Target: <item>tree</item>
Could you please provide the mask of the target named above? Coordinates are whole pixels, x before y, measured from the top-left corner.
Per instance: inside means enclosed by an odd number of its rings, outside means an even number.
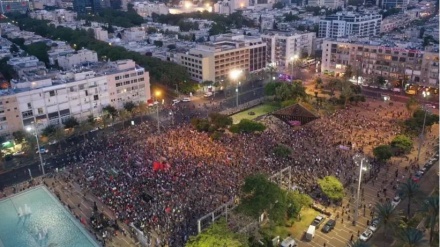
[[[411,118],[407,119],[404,123],[406,127],[406,130],[411,134],[419,134],[422,130],[424,121],[425,123],[425,130],[434,124],[439,122],[439,116],[435,114],[432,114],[423,110],[419,108],[413,114]],[[425,117],[425,113],[426,115],[426,120]]]
[[[123,126],[124,129],[125,127],[125,122],[131,118],[131,113],[128,111],[124,109],[123,109],[119,111],[119,117],[122,122]]]
[[[402,240],[406,247],[412,247],[425,246],[425,242],[427,242],[428,241],[424,240],[424,236],[423,232],[415,228],[411,227],[407,227],[399,230],[397,236]]]
[[[284,3],[282,2],[276,2],[273,6],[272,5],[273,9],[283,9],[284,7]]]
[[[343,78],[346,80],[350,79],[353,75],[352,65],[351,67],[351,65],[347,65],[345,68],[345,70]]]
[[[342,184],[339,180],[339,179],[333,176],[327,176],[322,179],[318,179],[318,184],[323,193],[330,199],[334,201],[341,201],[345,194],[343,185]]]
[[[285,192],[274,183],[267,180],[265,176],[261,174],[256,174],[245,178],[244,184],[241,188],[242,198],[241,203],[238,208],[239,211],[251,217],[256,218],[260,217],[262,213],[267,213],[269,218],[275,222],[282,223],[286,218],[287,208]]]
[[[47,137],[49,137],[55,133],[57,128],[55,125],[49,124],[51,125],[48,125],[44,128],[42,130],[41,135]]]
[[[321,86],[323,82],[321,78],[321,76],[320,78],[319,76],[315,78],[314,81],[315,84],[317,88]]]
[[[146,103],[144,102],[140,102],[137,107],[137,113],[138,111],[141,116],[142,116],[141,119],[143,122],[143,116],[147,114],[148,112],[148,107]]]
[[[386,84],[386,80],[385,77],[382,76],[378,76],[377,79],[377,84],[381,86],[384,86]]]
[[[292,151],[290,148],[284,145],[280,144],[279,144],[273,149],[273,153],[278,157],[283,158],[289,157],[291,155]]]
[[[352,86],[351,88],[351,83],[348,81],[345,80],[341,82],[341,98],[344,102],[344,106],[346,106],[349,100],[353,95]]]
[[[358,239],[356,242],[349,246],[354,247],[371,247],[371,245],[369,245],[369,244]]]
[[[231,126],[229,130],[233,133],[250,133],[260,131],[260,132],[265,130],[266,128],[264,124],[254,121],[247,119],[243,119],[237,124],[235,124]]]
[[[375,212],[378,217],[382,223],[384,231],[383,232],[385,238],[389,238],[392,237],[390,233],[389,235],[391,229],[395,229],[400,221],[401,218],[397,210],[394,210],[394,207],[392,206],[390,202],[386,202],[381,204],[380,203],[376,204],[375,208]]]
[[[420,104],[416,98],[414,97],[410,97],[407,101],[405,107],[406,105],[406,108],[411,115],[414,114],[415,111],[420,108]]]
[[[402,154],[409,153],[413,145],[413,144],[412,140],[408,137],[404,135],[397,135],[391,142],[391,147],[392,147],[395,154]]]
[[[232,125],[233,122],[232,117],[218,113],[210,113],[209,115],[209,119],[212,124],[213,125],[214,125],[216,130],[220,128],[225,128],[228,126]]]
[[[222,247],[226,246],[231,247],[247,247],[248,245],[247,241],[245,237],[236,233],[232,232],[228,227],[226,220],[222,219],[212,224],[209,228],[208,228],[199,234],[195,236],[191,236],[188,242],[184,245],[187,247],[206,247],[210,246],[215,247]]]
[[[48,53],[49,47],[43,42],[35,42],[25,47],[25,51],[32,55],[33,55],[46,64],[47,67],[49,64],[49,60]]]
[[[92,126],[90,121],[83,121],[79,123],[79,124],[75,129],[75,130],[78,135],[83,135],[84,139],[86,138],[86,134],[91,130],[92,130],[93,126]]]
[[[163,41],[155,40],[153,43],[154,45],[158,47],[162,47],[163,45]]]
[[[289,192],[287,195],[287,206],[288,204],[287,213],[287,217],[290,218],[294,218],[298,216],[303,207],[309,207],[313,204],[313,200],[309,195],[301,193],[297,190],[293,192]]]
[[[70,117],[66,119],[63,123],[65,128],[68,129],[73,128],[79,125],[79,123],[77,119],[73,117]]]
[[[380,161],[385,161],[389,160],[392,156],[393,154],[392,149],[390,145],[379,145],[373,149],[373,153],[376,158]]]
[[[270,82],[266,84],[264,88],[265,94],[268,96],[272,96],[276,94],[276,89],[282,85],[282,83],[280,82]]]
[[[126,102],[124,104],[124,109],[131,113],[136,107],[136,104],[134,102],[130,101]]]
[[[10,47],[10,53],[15,54],[13,53],[17,53],[21,50],[16,46],[18,45],[12,44]]]
[[[114,118],[117,116],[118,112],[116,108],[110,105],[109,105],[105,107],[104,106],[103,111],[105,115],[109,115],[109,117]]]
[[[436,229],[436,225],[438,225],[439,219],[439,196],[437,195],[436,195],[428,197],[425,201],[424,199],[422,206],[421,211],[425,216],[427,220],[427,224],[430,229],[429,242],[432,243],[434,238],[434,230]]]
[[[18,131],[16,131],[12,133],[14,140],[16,144],[21,144],[24,140],[25,142],[26,134],[26,133],[20,130]]]
[[[408,199],[407,210],[407,218],[410,218],[410,214],[411,204],[413,199],[420,196],[421,191],[418,183],[415,182],[411,179],[407,179],[405,183],[402,181],[399,185],[398,190],[399,194],[403,197]]]

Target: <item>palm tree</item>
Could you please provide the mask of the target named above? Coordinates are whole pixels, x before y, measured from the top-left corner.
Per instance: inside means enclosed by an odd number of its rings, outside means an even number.
[[[376,204],[375,208],[375,212],[383,225],[385,237],[391,237],[390,232],[390,230],[394,230],[397,226],[399,222],[401,217],[391,204],[390,202],[386,202],[384,203],[380,203]]]
[[[438,223],[439,219],[439,197],[440,196],[436,195],[435,196],[431,196],[426,199],[423,203],[421,210],[426,217],[428,221],[428,225],[430,229],[430,234],[429,241],[431,244],[434,238],[434,232],[435,228]]]
[[[409,219],[410,215],[411,203],[414,198],[420,195],[420,189],[419,184],[418,184],[411,179],[407,179],[407,181],[399,184],[398,193],[403,197],[407,197],[408,201],[407,210],[407,216]]]
[[[369,247],[372,246],[368,244],[368,243],[358,240],[352,244],[351,247]]]
[[[423,232],[415,228],[411,227],[409,227],[399,230],[398,235],[398,236],[404,243],[404,247],[415,247],[423,245],[427,241],[423,239],[425,237],[424,236]]]

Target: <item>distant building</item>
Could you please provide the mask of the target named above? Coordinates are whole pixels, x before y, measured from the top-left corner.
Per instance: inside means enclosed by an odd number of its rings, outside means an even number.
[[[88,67],[50,75],[37,75],[23,79],[11,81],[11,89],[0,91],[0,135],[9,134],[15,131],[23,129],[35,122],[39,124],[40,129],[50,124],[59,125],[71,116],[79,120],[84,120],[90,115],[97,117],[101,116],[103,107],[110,105],[118,109],[122,109],[124,103],[130,101],[135,103],[146,102],[150,97],[150,91],[149,74],[131,60],[120,60],[115,62],[103,63],[96,63]]]
[[[176,61],[181,65],[187,68],[189,73],[194,80],[201,82],[207,80],[214,81],[220,81],[229,77],[230,72],[234,69],[238,69],[242,70],[244,74],[260,71],[266,68],[266,45],[260,38],[249,36],[228,34],[214,41],[199,45],[185,53],[180,53],[176,54]]]
[[[385,9],[397,8],[400,9],[406,9],[409,3],[409,0],[377,0],[379,6]]]
[[[73,0],[73,8],[75,12],[83,14],[84,13],[95,13],[99,12],[102,8],[101,6],[101,2],[98,0]]]
[[[439,56],[438,52],[429,52],[416,49],[411,49],[395,46],[388,44],[371,44],[367,42],[345,42],[333,40],[324,40],[322,47],[322,63],[321,72],[327,74],[333,74],[336,76],[342,76],[349,64],[356,75],[358,71],[363,77],[371,79],[378,76],[382,76],[391,80],[405,79],[410,82],[423,85],[437,87],[439,86]]]
[[[134,2],[133,4],[133,8],[137,13],[139,15],[145,18],[146,17],[150,17],[154,13],[161,15],[162,14],[167,14],[169,13],[169,9],[164,3],[160,3],[154,2],[156,3],[150,2]]]
[[[0,1],[0,10],[2,14],[13,12],[20,12],[24,13],[29,9],[30,5],[29,0],[4,0]]]
[[[100,27],[95,27],[97,28],[93,28],[95,39],[102,41],[106,41],[105,42],[109,39],[108,35],[108,31],[103,29]]]
[[[315,6],[324,7],[332,9],[336,9],[340,7],[344,6],[344,1],[340,0],[308,0],[307,2],[307,6]]]
[[[349,36],[371,37],[374,36],[379,35],[381,25],[382,15],[378,14],[368,14],[349,12],[340,12],[326,17],[322,20],[320,20],[319,25],[318,38],[333,38]]]
[[[58,57],[57,62],[58,60],[58,65],[65,70],[68,70],[83,63],[88,62],[89,62],[93,63],[98,61],[97,53],[94,51],[89,50],[85,49],[82,49],[72,54],[68,54],[63,56]]]
[[[292,32],[272,31],[268,31],[261,35],[263,41],[267,42],[267,63],[274,63],[280,66],[287,67],[289,63],[291,63],[293,58],[296,56],[300,57],[304,54],[311,55],[314,53],[314,43],[317,35],[313,32]]]

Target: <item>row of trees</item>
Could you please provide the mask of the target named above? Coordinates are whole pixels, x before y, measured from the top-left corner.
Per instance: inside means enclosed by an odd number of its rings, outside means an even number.
[[[410,137],[409,137],[405,135],[398,135],[388,144],[383,144],[378,146],[373,149],[373,154],[377,159],[381,161],[385,161],[389,160],[392,156],[399,156],[401,155],[408,154],[411,150],[413,146],[413,142]]]
[[[135,62],[149,71],[152,83],[160,83],[173,88],[178,84],[179,90],[183,93],[193,92],[196,84],[192,83],[184,83],[184,81],[190,81],[189,75],[184,67],[171,62],[163,61],[157,58],[149,57],[140,54],[136,52],[129,51],[122,47],[115,46],[95,39],[92,28],[87,31],[83,30],[75,30],[63,27],[56,27],[52,24],[48,25],[47,21],[32,19],[23,14],[11,13],[8,17],[18,22],[20,29],[34,32],[44,37],[47,37],[54,40],[64,40],[66,41],[78,49],[84,47],[97,52],[98,57],[111,60],[130,59],[134,60]]]
[[[87,22],[96,21],[94,22],[106,23],[110,26],[113,25],[126,28],[138,26],[145,22],[143,18],[137,14],[135,10],[133,10],[132,5],[129,4],[128,10],[126,11],[119,10],[119,8],[107,8],[92,15],[88,14],[79,15],[78,18],[86,20]]]

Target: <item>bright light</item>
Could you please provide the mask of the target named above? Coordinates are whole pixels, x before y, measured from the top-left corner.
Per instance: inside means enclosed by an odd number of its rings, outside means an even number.
[[[238,69],[234,69],[230,71],[230,77],[233,81],[234,80],[238,79],[242,72],[243,71]]]
[[[187,1],[187,2],[184,3],[184,7],[187,9],[188,9],[192,7],[192,2]]]
[[[32,129],[29,125],[27,128],[26,126],[26,131],[30,132],[31,130],[32,132]]]
[[[298,59],[300,57],[297,55],[295,55],[291,57],[290,60],[293,61]]]
[[[243,8],[244,8],[244,3],[240,3],[240,7]]]
[[[208,3],[205,4],[206,8],[210,8],[210,4]]]
[[[155,91],[155,96],[157,97],[161,96],[161,91]]]

